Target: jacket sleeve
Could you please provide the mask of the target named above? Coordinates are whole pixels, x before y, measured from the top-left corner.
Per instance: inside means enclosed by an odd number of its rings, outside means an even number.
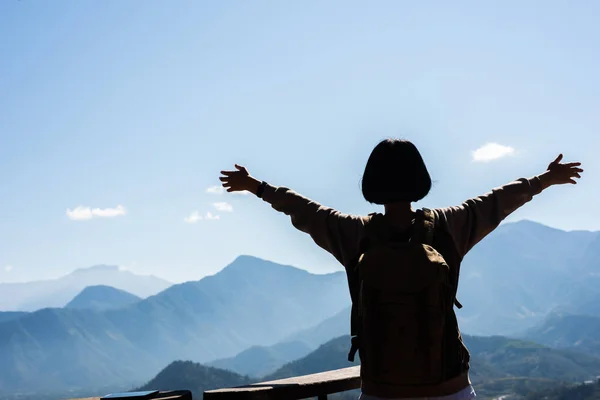
[[[460,205],[436,210],[439,216],[446,225],[449,232],[453,238],[458,252],[462,258],[480,241],[491,232],[510,214],[525,204],[542,191],[542,187],[538,176],[530,179],[521,178],[506,185],[494,189],[484,195],[467,200]]]
[[[262,196],[263,200],[270,204],[276,210],[289,216],[294,227],[310,235],[316,244],[333,255],[343,266],[348,267],[358,255],[360,243],[363,234],[364,222],[364,217],[346,214],[322,205],[303,196],[288,188],[266,185]]]

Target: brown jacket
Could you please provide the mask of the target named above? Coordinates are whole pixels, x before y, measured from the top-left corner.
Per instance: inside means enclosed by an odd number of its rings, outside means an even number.
[[[471,248],[491,232],[510,214],[529,201],[543,189],[538,176],[530,179],[521,178],[506,185],[494,189],[484,195],[467,200],[458,206],[434,209],[438,222],[436,230],[440,229],[444,239],[439,250],[454,271],[457,281],[461,261]],[[276,210],[282,212],[291,217],[292,224],[298,229],[310,235],[316,244],[333,255],[347,270],[353,268],[358,255],[361,242],[365,234],[365,225],[371,217],[345,214],[317,203],[287,188],[266,185],[262,198]],[[467,372],[435,388],[428,388],[422,393],[405,394],[410,397],[431,396],[443,396],[459,391],[470,384]],[[363,392],[384,397],[402,397],[383,387],[377,387],[368,382],[363,382]]]

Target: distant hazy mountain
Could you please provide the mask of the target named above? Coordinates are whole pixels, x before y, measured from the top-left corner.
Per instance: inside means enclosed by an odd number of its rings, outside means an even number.
[[[295,333],[286,339],[289,340],[300,341],[313,348],[314,349],[320,345],[334,338],[342,336],[350,333],[350,321],[351,307],[347,307],[331,317],[326,319],[315,326]]]
[[[569,307],[564,309],[571,313],[576,314],[591,315],[600,317],[600,294],[594,295]],[[598,283],[595,279],[594,282]]]
[[[583,231],[566,232],[528,221],[502,225],[476,246],[466,257],[462,266],[458,296],[465,308],[456,311],[463,331],[472,334],[511,334],[541,322],[546,315],[556,309],[568,309],[574,312],[595,298],[600,298],[600,233]]]
[[[263,378],[262,381],[267,381],[308,374],[316,373],[359,365],[359,359],[357,356],[354,364],[347,360],[350,342],[350,335],[333,339],[323,344],[311,353],[300,359],[291,362],[283,366],[273,373]]]
[[[473,380],[477,383],[486,381],[487,377],[483,376],[476,377],[479,368],[485,369],[509,376],[550,379],[560,381],[580,382],[591,378],[600,374],[600,358],[566,349],[554,349],[531,342],[512,339],[498,336],[490,337],[483,337],[465,336],[465,343],[472,355],[472,367],[475,373]]]
[[[111,315],[91,310],[64,309],[56,308],[37,311],[18,318],[0,323],[0,399],[5,392],[12,393],[24,391],[55,392],[68,389],[79,390],[91,387],[126,385],[143,382],[145,375],[139,371],[146,365],[155,365],[155,360],[150,353],[138,349],[133,338],[119,329]]]
[[[528,330],[521,336],[527,339],[535,341],[556,348],[567,348],[589,354],[592,354],[600,357],[600,317],[576,315],[567,315],[555,314],[547,318],[544,322],[537,326]]]
[[[240,257],[219,273],[196,282],[173,285],[159,294],[121,308],[102,311],[71,309],[44,309],[19,318],[0,323],[0,388],[13,391],[23,388],[65,388],[82,387],[100,382],[107,384],[118,384],[128,380],[133,384],[147,379],[173,360],[188,359],[201,362],[234,356],[241,351],[255,345],[268,346],[279,342],[293,333],[316,324],[349,305],[348,291],[344,272],[317,276],[296,268],[280,265],[251,257]]]
[[[158,375],[147,383],[136,390],[142,391],[145,390],[192,390],[193,400],[200,400],[204,391],[222,388],[246,385],[250,383],[250,379],[230,371],[217,368],[204,366],[190,361],[175,361],[162,370]]]
[[[19,318],[28,314],[27,312],[15,312],[10,311],[6,312],[0,312],[0,323],[11,320]]]
[[[141,298],[125,291],[104,285],[99,285],[95,286],[89,286],[84,289],[72,300],[64,308],[81,309],[105,310],[119,308],[136,302],[141,300]]]
[[[137,275],[129,271],[121,270],[116,266],[99,265],[88,268],[80,269],[58,279],[18,283],[0,283],[0,311],[33,311],[49,307],[63,307],[87,286],[106,285],[123,290],[143,298],[153,295],[169,287],[171,283],[153,276]]]
[[[299,341],[293,342],[284,342],[271,346],[253,346],[248,349],[243,351],[234,357],[214,361],[207,364],[209,366],[229,370],[242,375],[246,375],[252,377],[261,377],[273,372],[283,365],[289,362],[303,357],[314,349]]]

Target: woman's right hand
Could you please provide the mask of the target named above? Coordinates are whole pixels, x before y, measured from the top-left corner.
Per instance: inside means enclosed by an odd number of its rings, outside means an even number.
[[[566,183],[577,184],[576,178],[581,178],[581,174],[584,170],[580,168],[581,162],[561,163],[563,156],[561,153],[554,161],[550,163],[545,173],[540,176],[546,187],[553,185],[568,184]]]

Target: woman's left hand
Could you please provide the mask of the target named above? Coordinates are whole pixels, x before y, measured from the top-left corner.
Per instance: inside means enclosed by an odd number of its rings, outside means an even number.
[[[256,194],[256,193],[261,182],[250,175],[245,167],[235,164],[236,170],[226,171],[221,171],[222,177],[218,178],[222,181],[222,186],[227,189],[227,192],[246,191]]]

